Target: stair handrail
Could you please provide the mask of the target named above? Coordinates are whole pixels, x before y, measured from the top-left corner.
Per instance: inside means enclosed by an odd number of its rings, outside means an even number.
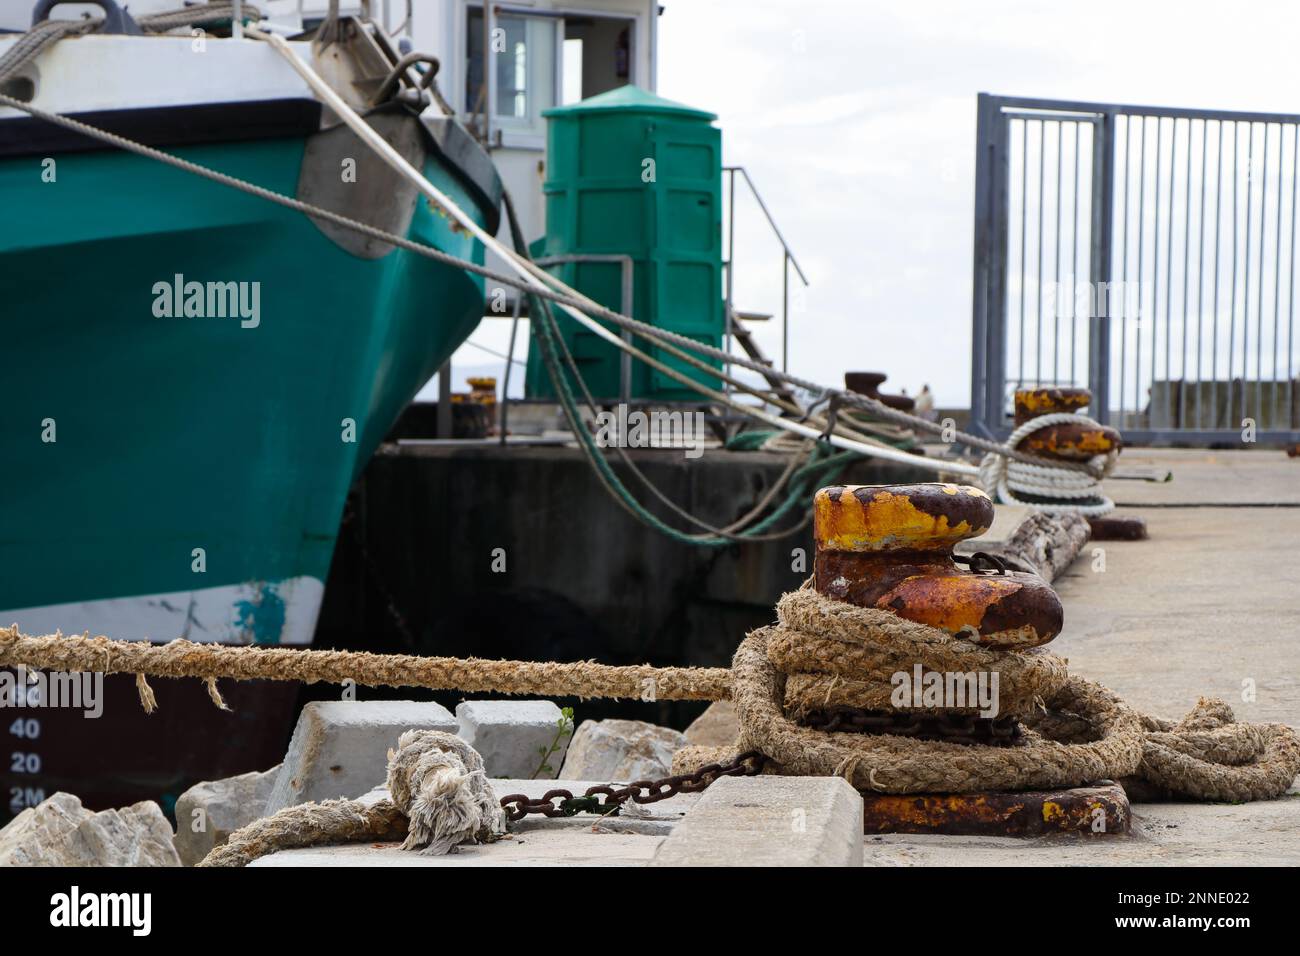
[[[738,165],[728,165],[721,168],[728,176],[728,235],[726,264],[725,335],[725,351],[730,353],[732,349],[732,330],[734,319],[733,289],[734,285],[736,178],[738,172],[766,219],[783,250],[783,276],[781,321],[782,325],[782,345],[781,366],[782,372],[788,369],[789,272],[792,264],[797,276],[805,288],[810,284],[808,279],[770,211],[745,167]]]

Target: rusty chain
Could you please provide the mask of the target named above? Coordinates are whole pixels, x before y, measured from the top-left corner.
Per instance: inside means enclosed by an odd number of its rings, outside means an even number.
[[[870,710],[847,707],[828,707],[810,711],[799,720],[802,725],[825,732],[884,734],[922,739],[936,739],[959,743],[978,743],[995,746],[1018,744],[1023,733],[1019,721],[1013,716],[981,718],[974,715],[913,713]]]
[[[761,772],[768,759],[759,751],[748,751],[726,764],[708,764],[691,773],[671,776],[652,781],[636,781],[621,787],[608,784],[591,786],[581,797],[566,789],[549,790],[541,798],[530,798],[524,794],[510,794],[498,801],[512,823],[532,814],[539,814],[549,817],[568,817],[585,812],[604,816],[616,814],[629,799],[638,804],[649,804],[683,793],[696,793],[704,790],[716,780],[725,776],[751,776]]]

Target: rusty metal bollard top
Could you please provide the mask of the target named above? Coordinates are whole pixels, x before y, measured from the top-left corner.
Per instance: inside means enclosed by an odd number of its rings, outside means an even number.
[[[1076,423],[1063,423],[1046,426],[1027,435],[1020,444],[1021,450],[1044,457],[1078,461],[1121,449],[1123,444],[1121,434],[1115,429],[1107,426]],[[1014,398],[1015,424],[1019,426],[1045,415],[1056,413],[1078,413],[1092,402],[1091,392],[1085,388],[1037,388],[1016,390]]]
[[[1061,632],[1063,613],[1058,597],[1048,584],[1035,574],[1022,572],[986,573],[958,568],[951,551],[958,542],[984,534],[992,524],[995,509],[989,497],[978,488],[941,483],[909,485],[835,486],[820,489],[814,499],[814,585],[821,594],[856,605],[890,611],[901,617],[949,631],[994,647],[1027,647],[1045,644]]]

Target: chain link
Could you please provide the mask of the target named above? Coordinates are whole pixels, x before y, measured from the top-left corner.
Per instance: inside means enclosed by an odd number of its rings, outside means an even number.
[[[1019,742],[1022,732],[1019,721],[1012,715],[992,719],[960,714],[930,714],[869,710],[846,707],[830,707],[811,711],[800,720],[802,725],[824,732],[841,732],[890,735],[923,739],[938,739],[961,743],[979,743],[987,745],[1011,745]]]
[[[682,793],[701,792],[719,778],[727,776],[747,776],[759,774],[768,760],[760,751],[748,751],[727,764],[708,764],[689,774],[675,775],[652,781],[636,781],[621,787],[609,784],[591,786],[580,797],[565,789],[551,789],[539,798],[530,798],[524,794],[512,794],[501,798],[500,803],[510,821],[517,821],[531,814],[538,814],[548,817],[567,817],[582,813],[614,816],[629,799],[638,804],[654,803]]]

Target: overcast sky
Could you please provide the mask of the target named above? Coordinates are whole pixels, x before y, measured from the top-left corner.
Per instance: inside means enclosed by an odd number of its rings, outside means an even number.
[[[1188,107],[1300,112],[1300,5],[1292,3],[1091,2],[874,2],[870,0],[667,0],[660,22],[659,93],[719,113],[726,162],[747,166],[811,281],[803,313],[791,325],[790,368],[822,381],[838,383],[846,369],[881,370],[912,395],[927,381],[942,404],[968,405],[975,110],[977,93]],[[780,253],[753,224],[737,228],[737,305],[769,312],[780,304]],[[773,327],[760,333],[775,353],[780,334]]]

